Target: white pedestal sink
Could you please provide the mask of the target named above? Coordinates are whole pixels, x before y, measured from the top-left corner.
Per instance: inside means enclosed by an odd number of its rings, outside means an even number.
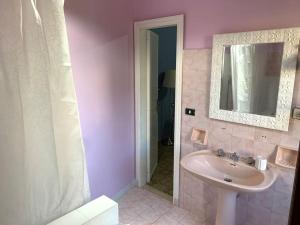
[[[235,223],[236,200],[237,192],[232,191],[220,188],[218,191],[219,191],[218,196],[218,204],[216,221],[216,225],[234,225]]]
[[[266,171],[260,171],[242,162],[233,163],[233,161],[226,158],[218,158],[213,151],[207,150],[203,150],[186,155],[181,161],[181,166],[187,171],[195,175],[205,182],[209,183],[219,189],[218,200],[218,204],[216,220],[216,225],[235,225],[236,197],[238,192],[259,192],[267,189],[273,184],[277,177],[277,173],[276,168],[270,165]]]

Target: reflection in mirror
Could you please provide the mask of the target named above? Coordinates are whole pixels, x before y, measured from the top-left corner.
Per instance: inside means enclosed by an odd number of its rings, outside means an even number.
[[[281,69],[283,50],[284,43],[267,43],[243,45],[232,45],[224,46],[223,53],[223,60],[220,103],[220,109],[238,112],[276,117],[276,112]]]

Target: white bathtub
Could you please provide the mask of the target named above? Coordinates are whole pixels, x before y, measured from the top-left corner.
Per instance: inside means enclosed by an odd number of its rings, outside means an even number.
[[[114,201],[105,196],[102,196],[98,198],[75,210],[48,224],[49,225],[118,225],[119,223],[118,208],[118,204]]]

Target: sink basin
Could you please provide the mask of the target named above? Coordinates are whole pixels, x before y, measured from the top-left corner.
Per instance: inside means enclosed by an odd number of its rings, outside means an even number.
[[[265,171],[260,171],[253,167],[247,165],[243,163],[234,163],[233,161],[226,158],[220,158],[216,156],[212,151],[208,150],[204,150],[189,154],[181,160],[181,166],[187,171],[192,173],[197,176],[201,179],[207,182],[222,188],[228,189],[239,192],[257,192],[262,191],[268,188],[273,184],[276,179],[277,175],[276,169],[269,166],[269,169]]]
[[[242,162],[234,163],[231,159],[217,157],[213,151],[207,150],[202,150],[186,155],[181,161],[181,166],[187,171],[198,177],[202,180],[218,188],[219,188],[218,205],[216,225],[235,225],[235,219],[236,197],[238,192],[259,192],[268,189],[275,181],[277,177],[277,171],[274,166],[268,165],[268,169],[265,171],[260,171],[253,167],[249,166]]]

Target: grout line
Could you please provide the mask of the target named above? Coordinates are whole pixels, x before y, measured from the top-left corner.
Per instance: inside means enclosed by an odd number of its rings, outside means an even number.
[[[150,224],[154,224],[164,216],[168,215],[167,214],[171,209],[170,207],[170,209],[166,211],[166,212],[161,215],[152,223]]]

